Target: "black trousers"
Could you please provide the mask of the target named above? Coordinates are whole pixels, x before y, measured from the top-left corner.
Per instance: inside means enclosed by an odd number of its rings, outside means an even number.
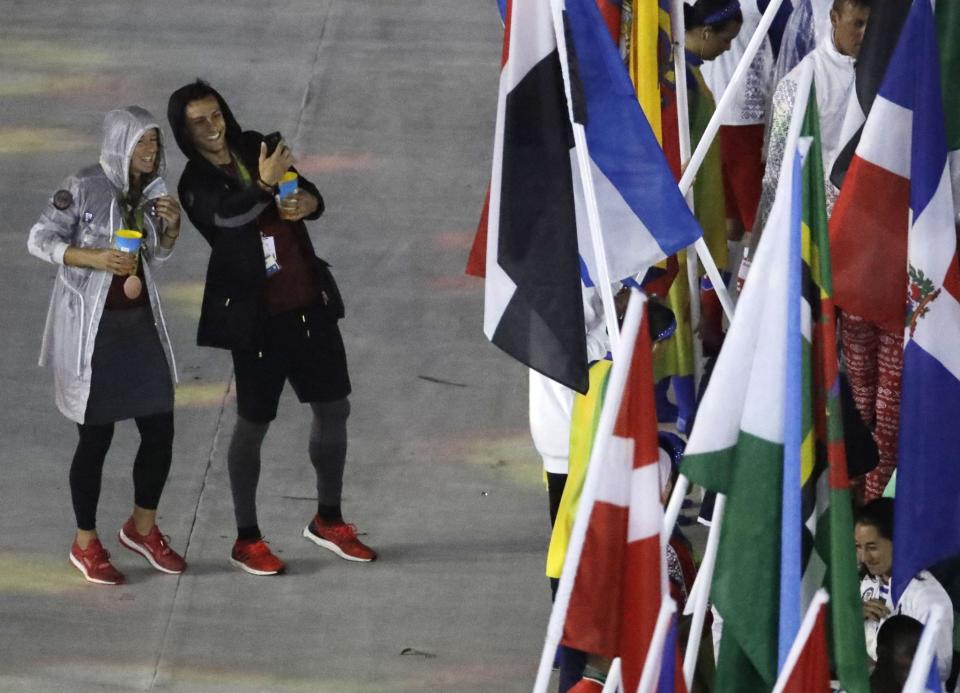
[[[72,463],[69,476],[72,500],[78,528],[82,530],[94,530],[96,526],[96,514],[101,488],[103,465],[114,435],[114,423],[100,424],[78,424],[79,439]],[[159,414],[134,418],[142,439],[133,466],[133,476],[135,504],[143,509],[156,510],[171,466],[174,428],[172,411]]]

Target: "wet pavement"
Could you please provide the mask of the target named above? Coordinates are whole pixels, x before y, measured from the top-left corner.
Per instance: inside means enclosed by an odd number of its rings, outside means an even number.
[[[0,691],[522,691],[532,683],[550,603],[543,567],[547,534],[546,494],[526,427],[526,372],[486,342],[482,334],[482,285],[462,272],[489,174],[501,30],[494,2],[368,0],[206,3],[113,0],[21,2],[0,0],[0,258],[0,337],[4,357],[0,363]],[[97,161],[101,118],[111,108],[138,103],[164,118],[168,93],[199,75],[221,90],[245,128],[284,132],[304,171],[321,189],[329,211],[309,227],[319,253],[331,262],[348,306],[343,328],[354,387],[343,510],[381,555],[375,564],[347,563],[300,537],[316,503],[306,450],[310,414],[288,387],[264,447],[259,502],[261,528],[290,569],[285,576],[258,578],[239,572],[227,562],[235,530],[224,459],[235,415],[229,354],[194,345],[207,247],[189,224],[158,279],[180,369],[174,465],[160,508],[160,526],[190,563],[182,577],[158,574],[115,541],[132,502],[131,466],[137,440],[133,423],[119,425],[105,472],[97,526],[129,584],[116,588],[87,585],[66,561],[74,524],[66,477],[77,431],[53,406],[52,373],[35,365],[54,269],[27,254],[25,237],[49,195],[66,175]],[[168,148],[168,181],[175,184],[184,160],[176,147]]]

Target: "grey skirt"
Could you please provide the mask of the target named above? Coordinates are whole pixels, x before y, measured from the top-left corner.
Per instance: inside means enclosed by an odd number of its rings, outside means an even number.
[[[91,386],[84,420],[86,424],[96,425],[172,411],[174,402],[174,391],[168,363],[155,326],[151,309],[149,305],[131,309],[104,310],[98,328],[92,360]]]

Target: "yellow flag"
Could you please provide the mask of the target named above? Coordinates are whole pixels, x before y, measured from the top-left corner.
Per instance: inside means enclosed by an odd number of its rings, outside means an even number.
[[[658,140],[662,145],[661,105],[659,83],[658,52],[659,18],[659,0],[632,0],[628,64],[630,76],[634,84],[639,102]]]

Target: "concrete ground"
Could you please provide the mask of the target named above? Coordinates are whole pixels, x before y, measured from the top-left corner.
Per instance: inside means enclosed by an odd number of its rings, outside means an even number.
[[[501,31],[494,0],[312,0],[209,2],[122,0],[0,2],[0,255],[3,259],[0,312],[0,688],[5,691],[483,691],[528,691],[533,679],[550,605],[543,567],[548,531],[546,496],[526,424],[526,373],[482,336],[482,285],[462,272],[489,174]],[[115,533],[131,511],[131,461],[138,441],[132,423],[120,425],[107,461],[98,528],[129,584],[117,588],[88,585],[66,561],[74,524],[66,477],[77,431],[54,407],[51,372],[35,365],[54,269],[27,255],[27,230],[63,177],[97,160],[101,117],[110,108],[140,103],[164,121],[168,93],[198,75],[222,91],[245,127],[283,132],[299,159],[299,167],[325,195],[328,212],[310,228],[319,253],[331,262],[348,304],[343,328],[354,385],[344,508],[381,556],[375,564],[347,563],[305,541],[299,533],[314,511],[313,475],[305,450],[310,416],[288,388],[266,443],[259,499],[261,527],[289,567],[288,575],[256,579],[227,563],[235,531],[224,459],[235,415],[229,354],[194,345],[208,247],[188,224],[159,281],[180,369],[174,465],[160,508],[160,525],[191,565],[180,578],[157,573],[116,543]],[[175,146],[168,148],[168,181],[175,183],[185,161]]]
[[[549,607],[543,564],[547,529],[546,498],[527,431],[525,371],[486,342],[481,332],[482,285],[462,272],[489,174],[501,30],[493,1],[292,0],[225,3],[115,0],[19,2],[0,1],[0,223],[2,359],[0,366],[0,691],[165,690],[194,691],[522,691],[532,683]],[[181,578],[156,573],[114,539],[132,503],[130,472],[137,439],[133,424],[120,425],[107,464],[98,520],[104,541],[130,584],[115,588],[87,585],[66,559],[74,525],[66,476],[77,430],[53,406],[51,372],[35,365],[54,269],[26,254],[26,235],[46,200],[66,175],[98,159],[101,116],[110,108],[140,103],[164,120],[168,93],[199,74],[220,88],[245,127],[283,132],[308,176],[326,197],[328,212],[310,228],[319,253],[331,262],[348,304],[343,330],[354,384],[344,511],[382,556],[375,564],[348,564],[299,536],[314,509],[313,473],[305,453],[310,416],[288,388],[265,446],[260,495],[261,527],[290,570],[280,578],[254,578],[228,565],[234,529],[224,458],[235,415],[229,354],[193,343],[208,249],[189,224],[159,279],[180,369],[174,466],[160,509],[161,526],[191,565]],[[177,181],[184,157],[169,147],[169,181]]]

